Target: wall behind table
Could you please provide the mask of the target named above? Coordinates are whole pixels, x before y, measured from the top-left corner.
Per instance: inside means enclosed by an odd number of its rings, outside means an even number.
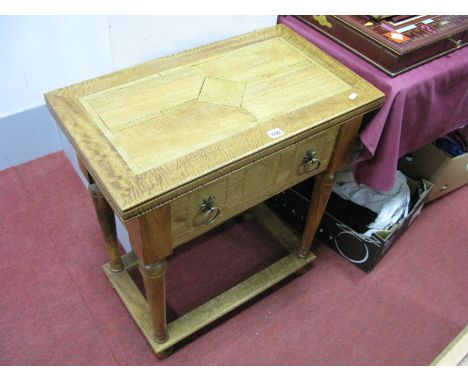
[[[78,166],[73,148],[52,119],[44,103],[43,93],[132,65],[206,44],[276,24],[276,15],[270,16],[0,16],[0,170],[63,149],[79,174]],[[126,250],[130,249],[128,235],[119,220],[117,226],[119,239]]]
[[[77,17],[35,16],[0,16],[0,170],[15,165],[22,163],[61,149],[57,129],[44,105],[43,93],[88,78],[100,75],[112,70],[112,64],[107,20],[106,16]]]

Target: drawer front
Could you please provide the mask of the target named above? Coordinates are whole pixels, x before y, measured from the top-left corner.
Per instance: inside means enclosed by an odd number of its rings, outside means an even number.
[[[215,226],[311,176],[315,175],[326,169],[332,154],[339,127],[335,126],[286,148],[280,151],[237,170],[201,188],[179,198],[171,202],[173,246],[177,246],[209,230]]]

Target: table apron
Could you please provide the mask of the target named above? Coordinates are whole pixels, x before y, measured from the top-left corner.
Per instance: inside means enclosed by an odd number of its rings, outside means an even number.
[[[324,131],[241,168],[207,185],[177,199],[170,203],[171,213],[172,238],[173,246],[176,247],[206,232],[234,216],[246,210],[308,178],[326,170],[334,148],[335,142],[340,126],[334,126]],[[218,215],[200,207],[211,196]],[[304,160],[307,154],[314,155],[306,169]],[[215,221],[210,221],[213,217]]]

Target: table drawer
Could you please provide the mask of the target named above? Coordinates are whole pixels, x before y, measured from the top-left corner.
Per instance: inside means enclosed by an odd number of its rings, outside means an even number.
[[[297,183],[326,169],[333,151],[335,141],[340,127],[336,126],[298,142],[260,160],[256,161],[194,191],[175,200],[171,204],[173,245],[177,246],[209,230],[215,226]]]

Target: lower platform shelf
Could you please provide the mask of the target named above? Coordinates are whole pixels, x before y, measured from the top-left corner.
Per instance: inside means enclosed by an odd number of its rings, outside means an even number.
[[[301,258],[296,255],[299,240],[266,206],[262,205],[256,207],[251,211],[260,223],[276,237],[290,253],[274,263],[221,294],[168,324],[168,340],[163,343],[156,342],[153,336],[153,330],[150,309],[145,298],[130,276],[128,271],[138,265],[138,260],[132,251],[122,258],[125,268],[122,272],[112,272],[109,263],[103,266],[104,271],[123,302],[156,354],[160,355],[179,342],[258,295],[287,277],[299,271],[315,260],[316,256],[311,252],[307,258]]]

